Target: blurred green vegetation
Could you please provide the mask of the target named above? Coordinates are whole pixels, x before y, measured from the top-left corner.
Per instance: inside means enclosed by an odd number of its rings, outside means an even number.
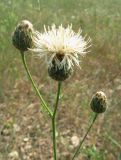
[[[106,151],[104,150],[99,150],[95,147],[97,146],[90,146],[92,147],[87,148],[89,147],[85,148],[85,150],[84,151],[86,155],[87,155],[90,160],[105,160]]]

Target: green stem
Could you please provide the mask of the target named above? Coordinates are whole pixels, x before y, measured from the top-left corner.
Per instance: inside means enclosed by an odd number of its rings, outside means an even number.
[[[98,115],[97,113],[96,113],[91,124],[90,125],[86,133],[83,138],[80,142],[79,146],[78,146],[72,159],[73,160],[78,156],[80,149],[87,136],[93,125]]]
[[[35,89],[36,93],[41,101],[42,101],[42,104],[43,106],[49,114],[52,119],[53,113],[52,112],[47,105],[40,93],[37,87],[36,86],[36,85],[33,79],[32,78],[32,77],[27,65],[24,52],[21,52],[21,55],[24,67],[29,78],[31,82],[34,89]]]
[[[53,140],[53,148],[54,156],[54,160],[57,160],[57,154],[56,149],[57,151],[56,137],[56,121],[55,117],[56,119],[56,114],[58,105],[60,92],[61,88],[61,82],[58,82],[58,88],[56,100],[55,106],[52,119],[52,126]]]

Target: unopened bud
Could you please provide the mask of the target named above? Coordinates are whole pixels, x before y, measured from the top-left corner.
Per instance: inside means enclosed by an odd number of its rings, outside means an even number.
[[[92,110],[96,113],[102,113],[106,111],[107,105],[107,99],[105,93],[101,91],[100,91],[96,93],[92,98],[90,105]]]
[[[15,30],[12,36],[12,42],[15,47],[21,51],[23,51],[23,52],[28,50],[28,48],[31,48],[33,44],[33,37],[32,39],[34,31],[33,26],[28,20],[24,20],[20,22],[15,29]]]

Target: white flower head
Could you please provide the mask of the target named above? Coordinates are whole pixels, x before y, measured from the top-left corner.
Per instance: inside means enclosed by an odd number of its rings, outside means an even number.
[[[31,51],[38,53],[39,56],[41,57],[45,57],[45,59],[50,68],[51,67],[54,65],[58,68],[59,70],[68,66],[68,69],[73,68],[74,64],[78,66],[80,66],[80,57],[85,55],[88,52],[86,51],[89,46],[88,45],[90,42],[91,41],[89,37],[87,41],[84,39],[86,38],[81,35],[81,31],[78,31],[78,33],[75,33],[72,29],[72,25],[71,25],[66,28],[65,28],[61,25],[58,27],[55,26],[55,25],[51,25],[53,26],[46,28],[44,25],[44,33],[42,33],[36,32],[36,37],[34,38],[34,42],[35,48]],[[54,60],[54,64],[53,63]]]

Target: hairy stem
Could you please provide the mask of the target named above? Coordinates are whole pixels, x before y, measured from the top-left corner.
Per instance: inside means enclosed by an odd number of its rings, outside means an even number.
[[[53,114],[49,107],[47,105],[40,93],[32,77],[27,65],[25,56],[24,52],[21,52],[22,61],[27,74],[29,78],[36,93],[41,101],[43,106],[46,110],[51,118],[52,118]]]
[[[98,115],[97,113],[96,113],[92,121],[92,122],[89,127],[86,133],[83,138],[80,142],[79,145],[76,150],[72,159],[73,160],[79,155],[79,152],[83,143],[85,140],[93,125]]]
[[[53,141],[53,148],[54,156],[54,160],[57,160],[57,150],[56,137],[56,114],[58,105],[60,92],[61,88],[61,82],[58,82],[58,88],[56,100],[55,106],[52,119],[52,127]]]

